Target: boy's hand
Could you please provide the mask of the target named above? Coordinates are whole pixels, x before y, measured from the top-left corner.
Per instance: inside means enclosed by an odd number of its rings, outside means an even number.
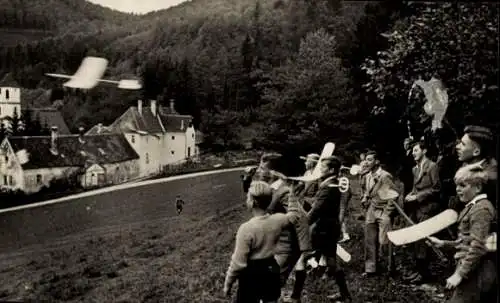
[[[443,246],[444,245],[444,241],[441,240],[435,237],[434,237],[431,236],[426,239],[428,240],[432,243],[437,247],[438,247],[438,248]]]
[[[461,283],[462,279],[462,278],[458,273],[454,273],[453,275],[449,277],[446,281],[446,288],[448,289],[452,289],[456,287]]]

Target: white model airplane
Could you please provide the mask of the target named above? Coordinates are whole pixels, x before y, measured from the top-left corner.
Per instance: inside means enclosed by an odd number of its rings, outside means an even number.
[[[96,86],[100,82],[118,84],[118,88],[133,90],[137,90],[142,88],[141,84],[136,80],[128,80],[124,79],[119,81],[101,79],[105,72],[108,64],[108,60],[104,58],[94,57],[85,57],[75,74],[71,76],[70,75],[51,73],[46,73],[47,76],[69,79],[71,79],[64,83],[63,86],[73,88],[86,89],[90,89]]]

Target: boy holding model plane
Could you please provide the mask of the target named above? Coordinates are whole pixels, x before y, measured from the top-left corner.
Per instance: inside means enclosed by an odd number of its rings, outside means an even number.
[[[455,176],[456,189],[458,198],[465,206],[458,216],[458,239],[454,241],[441,240],[430,236],[429,240],[439,247],[454,247],[457,251],[455,258],[457,263],[455,272],[446,280],[446,287],[455,290],[448,303],[482,302],[496,302],[497,296],[497,287],[496,266],[495,262],[496,256],[486,248],[485,241],[491,233],[495,231],[494,226],[496,219],[496,210],[485,193],[485,189],[488,182],[488,173],[480,167],[469,165],[459,169]]]

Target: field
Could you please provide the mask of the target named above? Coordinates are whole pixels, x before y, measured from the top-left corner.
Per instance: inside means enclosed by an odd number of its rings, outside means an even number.
[[[229,302],[222,294],[224,276],[234,244],[234,237],[237,227],[250,216],[242,204],[244,198],[238,178],[239,172],[231,172],[125,190],[53,205],[0,214],[0,300],[92,302]],[[356,198],[352,203],[350,226],[352,240],[343,246],[353,255],[353,262],[344,266],[355,302],[423,302],[442,301],[433,290],[424,290],[400,283],[398,277],[392,278],[385,276],[362,281],[361,275],[363,268],[362,221],[356,220],[358,207]],[[326,296],[336,290],[334,283],[308,278],[303,302],[328,302]],[[186,202],[185,211],[179,216],[175,213],[174,200],[176,194],[180,194]],[[432,271],[443,271],[438,267]],[[446,274],[439,279],[444,281]]]

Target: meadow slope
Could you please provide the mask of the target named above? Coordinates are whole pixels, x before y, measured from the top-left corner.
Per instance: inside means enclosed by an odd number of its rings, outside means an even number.
[[[4,247],[0,259],[0,300],[20,300],[86,302],[229,302],[222,295],[223,280],[234,244],[234,237],[237,227],[250,216],[242,204],[243,196],[236,172],[223,177],[202,178],[195,181],[167,184],[133,192],[117,192],[113,199],[124,199],[119,202],[129,206],[129,199],[142,195],[141,204],[149,209],[142,215],[128,216],[124,208],[117,212],[118,200],[113,203],[109,196],[88,201],[73,202],[73,209],[91,207],[100,209],[100,217],[108,207],[116,218],[110,222],[99,220],[100,227],[82,230],[58,237],[39,245],[32,244],[10,251]],[[362,223],[355,218],[359,215],[357,199],[351,205],[350,224],[353,239],[343,246],[353,255],[353,262],[345,267],[355,302],[430,302],[436,299],[435,293],[400,284],[397,279],[385,277],[363,281],[360,276],[363,269]],[[336,290],[334,285],[317,279],[308,278],[303,302],[328,302],[326,295]],[[164,203],[180,192],[187,201],[185,213],[180,216],[175,215],[173,204]]]

